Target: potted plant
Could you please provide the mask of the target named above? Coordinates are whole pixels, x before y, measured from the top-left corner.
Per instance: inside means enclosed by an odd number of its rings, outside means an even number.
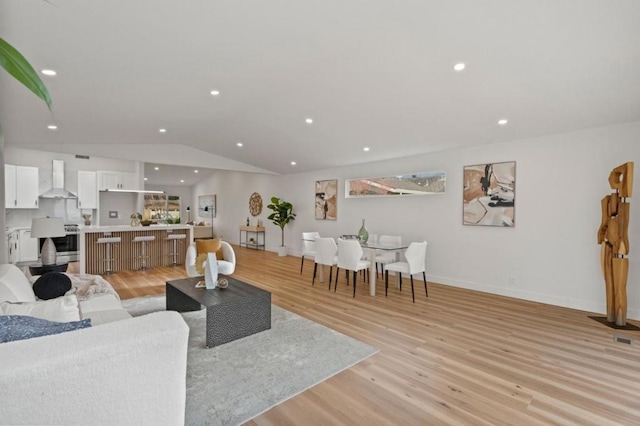
[[[292,212],[293,206],[291,203],[281,200],[277,197],[271,197],[271,203],[266,207],[273,211],[268,217],[273,223],[281,228],[281,245],[278,249],[278,256],[287,256],[287,250],[284,244],[284,228],[289,222],[295,220],[296,214]]]

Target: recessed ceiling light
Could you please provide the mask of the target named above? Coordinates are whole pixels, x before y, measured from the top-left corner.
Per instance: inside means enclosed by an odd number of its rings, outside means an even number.
[[[466,67],[467,66],[463,63],[456,63],[453,67],[454,70],[457,71],[461,71],[465,69]]]
[[[155,170],[159,170],[159,167],[155,166],[157,167],[154,167]]]
[[[213,90],[209,93],[213,96],[217,96],[221,93],[217,90]]]
[[[369,147],[365,147],[364,146],[363,151],[368,152],[370,151],[370,148]]]
[[[161,133],[166,133],[167,130],[164,128],[160,128],[159,131]]]
[[[295,161],[291,161],[291,165],[294,166],[297,164]]]
[[[313,123],[313,119],[311,118],[306,118],[305,121],[307,124],[311,124]]]
[[[179,181],[182,183],[184,183],[184,180],[182,179]]]
[[[146,177],[145,176],[144,181],[147,181],[149,179]]]
[[[196,170],[194,170],[194,173],[198,173],[199,172],[196,168]]]
[[[48,76],[53,76],[57,75],[57,72],[53,70],[48,69],[44,69],[40,71],[45,75]]]
[[[48,125],[47,128],[51,130],[57,130],[58,126],[57,128],[57,125]]]
[[[502,126],[506,125],[508,122],[508,120],[506,119],[499,119],[497,123]]]
[[[239,142],[236,144],[238,147],[243,147],[243,143]]]

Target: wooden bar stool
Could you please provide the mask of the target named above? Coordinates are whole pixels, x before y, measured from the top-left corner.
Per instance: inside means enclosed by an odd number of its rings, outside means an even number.
[[[141,263],[139,270],[143,270],[147,269],[146,259],[151,257],[146,254],[146,246],[147,242],[155,241],[155,236],[137,236],[131,241],[134,243],[140,243],[141,249],[141,255],[135,257],[136,259],[140,259]]]
[[[166,241],[172,241],[172,247],[173,251],[166,254],[172,258],[173,266],[177,266],[178,264],[177,260],[179,255],[178,250],[178,244],[183,244],[182,240],[186,240],[186,234],[169,234],[165,240]]]
[[[105,256],[102,261],[105,265],[105,269],[104,274],[109,274],[113,272],[111,267],[113,261],[117,260],[116,258],[112,258],[111,253],[112,255],[112,245],[121,243],[121,237],[101,237],[97,239],[97,244],[105,244]]]

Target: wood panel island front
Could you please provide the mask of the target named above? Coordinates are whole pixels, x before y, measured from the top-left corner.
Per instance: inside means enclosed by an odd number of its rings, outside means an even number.
[[[171,225],[131,226],[126,225],[116,226],[86,226],[79,229],[79,263],[80,274],[101,274],[126,270],[135,270],[160,266],[170,266],[174,264],[174,241],[169,236],[185,235],[184,239],[177,239],[175,257],[180,265],[184,264],[187,248],[193,241],[193,225]],[[97,242],[101,238],[120,238],[119,242],[110,244]],[[133,241],[137,237],[151,237],[144,244],[144,259],[143,256],[143,243]],[[106,262],[107,258],[111,258],[111,262]]]

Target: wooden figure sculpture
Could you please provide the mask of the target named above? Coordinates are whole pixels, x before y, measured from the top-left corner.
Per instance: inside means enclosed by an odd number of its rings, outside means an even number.
[[[602,245],[601,256],[601,262],[606,288],[606,298],[607,320],[619,326],[626,326],[627,300],[626,288],[629,264],[627,258],[623,257],[629,253],[628,229],[630,206],[626,199],[632,196],[634,162],[628,162],[613,169],[609,177],[609,183],[614,192],[604,197],[601,202],[602,214],[602,221],[598,233],[598,243]]]

